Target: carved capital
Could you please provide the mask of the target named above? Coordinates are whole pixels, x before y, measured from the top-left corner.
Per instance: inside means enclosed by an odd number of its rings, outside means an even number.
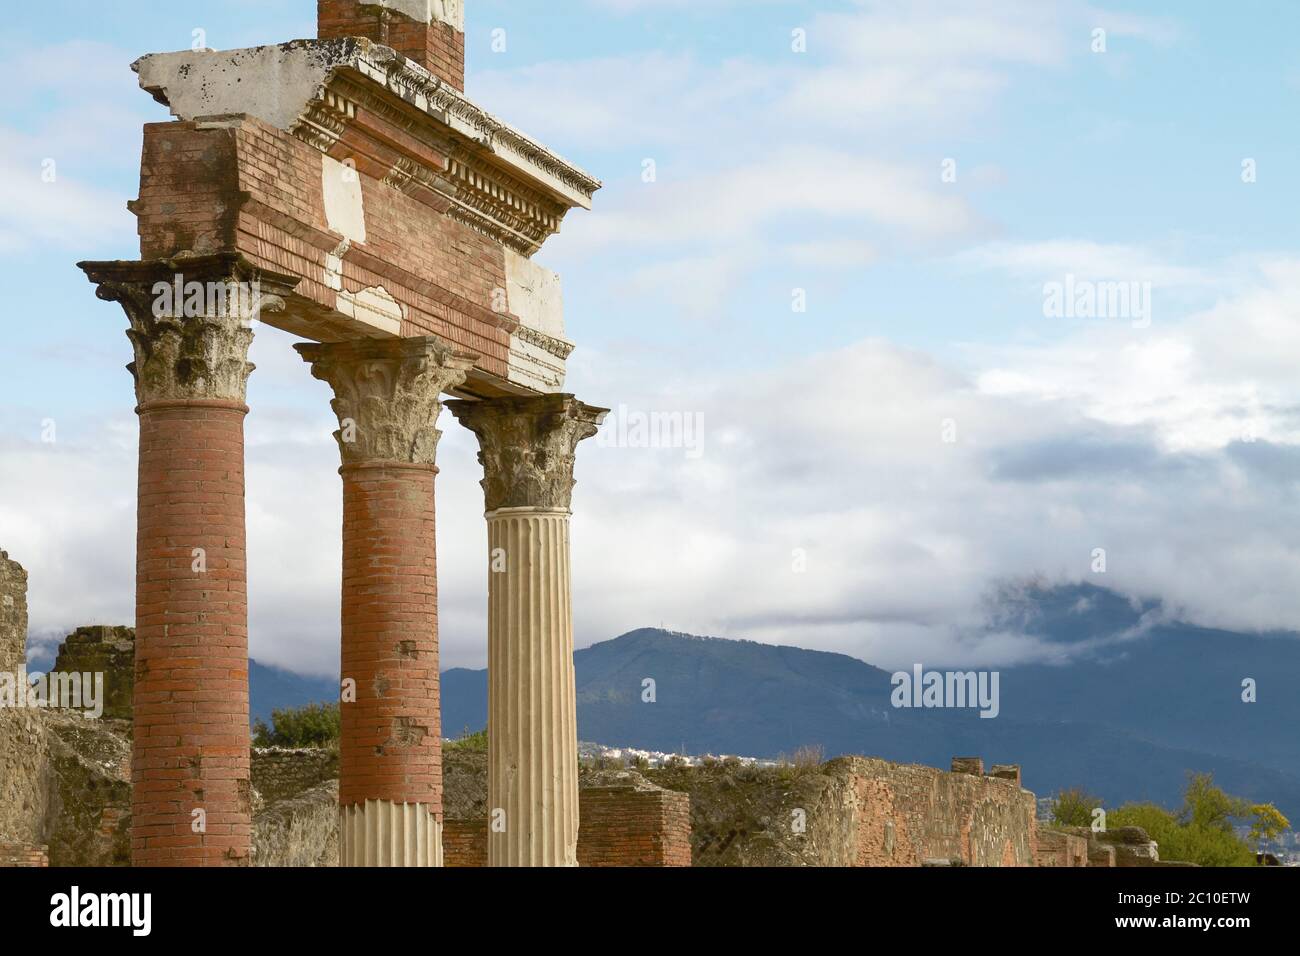
[[[344,465],[383,462],[434,465],[440,432],[436,427],[443,392],[461,385],[478,357],[473,353],[462,350],[436,336],[359,340],[325,344],[299,344],[294,347],[311,366],[313,376],[330,384],[336,394],[331,404],[341,427],[335,432]]]
[[[207,400],[245,402],[247,378],[254,368],[247,360],[254,325],[263,310],[280,311],[298,279],[256,268],[236,254],[145,261],[79,262],[79,266],[96,285],[98,298],[121,303],[130,324],[127,334],[134,349],[134,361],[127,366],[135,380],[137,400],[141,406],[160,401]]]
[[[594,435],[608,410],[587,405],[568,394],[555,394],[532,397],[511,397],[474,401],[452,401],[447,405],[458,420],[478,436],[480,447],[479,461],[483,466],[486,511],[491,512],[501,508],[526,507],[568,511],[571,501],[577,443]]]

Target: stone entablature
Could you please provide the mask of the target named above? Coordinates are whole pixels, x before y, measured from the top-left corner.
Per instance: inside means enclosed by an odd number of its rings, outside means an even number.
[[[170,108],[180,122],[146,125],[140,197],[133,203],[146,259],[236,251],[259,267],[303,277],[285,312],[265,318],[272,324],[316,341],[437,334],[481,356],[466,388],[481,395],[559,392],[572,344],[564,336],[558,276],[529,260],[574,207],[589,208],[599,181],[472,103],[460,91],[415,62],[365,38],[290,41],[290,43],[225,52],[197,51],[149,55],[135,62],[142,86]]]
[[[322,109],[344,124],[357,118],[359,108],[384,111],[397,106],[376,96],[382,91],[390,92],[433,122],[421,132],[406,114],[395,112],[414,134],[434,135],[435,125],[478,154],[492,157],[527,182],[532,193],[549,192],[565,209],[577,206],[590,209],[592,196],[602,185],[599,180],[480,107],[419,64],[365,38],[297,40],[279,44],[225,51],[186,51],[145,55],[133,64],[142,86],[182,120],[241,113],[255,116],[278,129],[295,130],[313,109]],[[332,134],[338,122],[327,124],[320,134],[337,142],[340,137]],[[372,82],[376,87],[356,84],[360,77]],[[344,83],[337,89],[332,82],[341,77]]]

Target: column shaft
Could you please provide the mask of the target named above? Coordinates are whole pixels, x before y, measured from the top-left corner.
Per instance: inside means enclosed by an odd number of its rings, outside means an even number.
[[[378,462],[342,468],[344,495],[341,672],[345,680],[355,681],[355,701],[342,705],[340,758],[341,856],[342,865],[441,866],[441,772],[434,489],[435,467]]]
[[[489,540],[489,864],[506,866],[576,866],[579,822],[576,711],[571,595],[569,517],[577,443],[595,434],[607,410],[585,405],[568,393],[449,402],[454,415],[479,438]]]
[[[500,510],[488,516],[489,552],[503,560],[504,570],[489,573],[489,808],[489,864],[495,866],[575,866],[578,825],[576,709],[569,554],[569,514],[520,508]]]
[[[132,865],[247,865],[250,850],[251,812],[243,420],[247,410],[241,403],[195,400],[156,403],[140,407],[140,428],[132,816]]]
[[[131,841],[133,865],[248,865],[251,854],[251,803],[248,674],[248,631],[243,424],[253,326],[263,310],[279,311],[298,279],[254,268],[235,253],[221,253],[173,260],[80,262],[101,298],[122,304],[135,359],[127,366],[134,379],[140,426],[137,532],[137,574]]]
[[[341,863],[346,866],[441,866],[442,798],[434,490],[440,395],[462,384],[475,358],[434,336],[295,346],[318,378],[330,383],[340,427],[335,434],[343,461],[344,502],[341,660],[344,694],[341,706],[340,783]]]

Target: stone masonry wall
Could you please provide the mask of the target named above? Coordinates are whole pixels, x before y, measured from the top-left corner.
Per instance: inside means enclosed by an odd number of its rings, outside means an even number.
[[[28,846],[44,843],[44,822],[49,801],[48,746],[40,712],[29,708],[0,708],[0,842]],[[16,683],[26,660],[27,604],[27,572],[15,561],[10,560],[7,553],[0,551],[0,672]]]
[[[818,766],[760,767],[729,762],[663,768],[646,774],[656,783],[691,795],[693,866],[919,866],[936,863],[987,866],[1033,866],[1036,836],[1034,795],[1020,788],[1014,780],[857,757],[843,757]]]
[[[132,714],[135,671],[135,632],[133,628],[121,626],[92,626],[79,628],[67,637],[60,647],[52,670],[59,673],[104,674],[104,708],[102,716],[107,719],[132,720]]]
[[[310,789],[339,778],[339,756],[337,750],[314,748],[255,748],[252,752],[251,774],[253,786],[263,801],[269,803],[294,797]]]
[[[0,550],[0,672],[14,672],[25,663],[26,636],[28,623],[27,602],[27,573],[20,564],[11,560],[6,552]]]

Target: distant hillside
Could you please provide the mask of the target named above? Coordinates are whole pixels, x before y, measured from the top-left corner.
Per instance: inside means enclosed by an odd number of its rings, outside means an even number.
[[[251,720],[261,719],[270,724],[272,710],[301,706],[309,703],[334,702],[339,699],[339,682],[332,679],[305,676],[249,660],[249,685]]]
[[[1111,803],[1143,798],[1176,805],[1188,771],[1213,771],[1223,787],[1242,796],[1275,802],[1294,820],[1300,820],[1300,645],[1295,635],[1257,636],[1167,624],[1149,627],[1155,607],[1134,606],[1108,591],[1081,586],[1004,597],[997,624],[1048,637],[1080,658],[1070,665],[1001,668],[1001,716],[989,721],[970,711],[893,709],[889,673],[845,655],[641,629],[575,653],[581,739],[660,750],[774,756],[819,743],[828,756],[854,752],[945,767],[953,754],[981,755],[987,761],[1023,764],[1026,785],[1042,794],[1082,784]],[[486,719],[486,672],[454,669],[443,674],[444,727],[483,727]],[[1241,678],[1254,677],[1260,685],[1257,704],[1240,702]],[[656,703],[642,703],[642,680],[655,679]],[[942,662],[925,662],[927,669],[945,669]]]
[[[991,608],[990,627],[1034,635],[1059,646],[1068,663],[1001,668],[1000,717],[981,720],[974,711],[896,710],[890,704],[890,674],[847,655],[642,629],[576,652],[579,735],[584,740],[667,751],[716,752],[773,757],[808,744],[820,744],[828,757],[853,752],[944,767],[957,754],[981,755],[989,762],[1021,763],[1028,787],[1042,794],[1081,784],[1113,803],[1137,798],[1177,804],[1187,771],[1213,771],[1225,789],[1246,797],[1276,802],[1293,820],[1300,821],[1300,644],[1298,635],[1250,635],[1162,622],[1158,605],[1132,603],[1109,591],[1081,584],[1062,588],[1023,588],[1001,594]],[[250,662],[252,714],[269,720],[271,709],[337,699],[337,684]],[[486,672],[453,668],[442,675],[443,729],[448,737],[486,726]],[[1246,676],[1258,682],[1258,703],[1242,704],[1239,687]],[[642,703],[642,680],[655,680],[656,703]],[[946,669],[942,661],[923,661],[927,669]]]

